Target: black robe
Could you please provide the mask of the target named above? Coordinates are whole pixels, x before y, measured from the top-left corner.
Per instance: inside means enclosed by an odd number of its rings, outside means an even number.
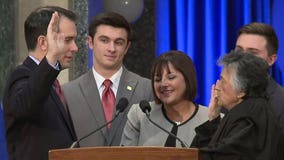
[[[200,148],[200,156],[202,160],[268,160],[282,160],[284,156],[284,146],[283,148],[284,140],[283,133],[280,126],[271,110],[271,106],[267,100],[262,98],[247,98],[228,112],[222,120],[218,117],[212,121],[208,121],[195,128],[196,135],[192,143],[191,147],[195,147]]]

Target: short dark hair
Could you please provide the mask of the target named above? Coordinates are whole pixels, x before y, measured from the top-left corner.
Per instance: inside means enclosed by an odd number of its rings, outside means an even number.
[[[253,34],[262,36],[266,39],[267,43],[267,46],[266,46],[269,56],[274,55],[272,54],[277,54],[279,46],[278,38],[273,28],[269,25],[263,23],[253,22],[254,23],[250,23],[246,25],[245,25],[239,29],[238,34],[239,37],[242,34]]]
[[[225,68],[230,69],[233,82],[233,86],[236,90],[241,91],[246,93],[245,97],[267,97],[266,89],[268,84],[269,74],[269,66],[267,62],[261,58],[258,57],[251,54],[249,54],[240,50],[232,50],[231,52],[227,54],[218,61],[218,64],[224,67]]]
[[[165,68],[169,71],[169,62],[173,65],[175,69],[182,73],[183,76],[185,80],[186,86],[185,98],[193,102],[197,94],[197,80],[195,68],[194,64],[190,57],[189,57],[184,53],[180,51],[173,50],[164,53],[157,58],[154,63],[152,67],[151,73],[152,87],[152,88],[154,92],[154,98],[157,104],[161,103],[161,101],[157,96],[154,89],[154,77],[157,76],[161,76],[162,74],[163,69]]]
[[[47,28],[51,19],[53,13],[56,11],[58,12],[59,16],[64,16],[71,20],[75,22],[77,18],[76,14],[70,10],[65,9],[57,6],[47,6],[43,7],[40,7],[36,9],[32,12],[30,14],[25,21],[24,28],[26,44],[29,51],[35,49],[37,44],[37,38],[41,35],[42,35],[46,36],[47,32]]]
[[[131,26],[125,18],[121,15],[117,13],[113,12],[103,12],[96,16],[91,22],[89,26],[89,36],[93,39],[99,25],[108,25],[117,28],[122,28],[126,30],[127,34],[127,39],[128,41],[132,41],[133,35]]]

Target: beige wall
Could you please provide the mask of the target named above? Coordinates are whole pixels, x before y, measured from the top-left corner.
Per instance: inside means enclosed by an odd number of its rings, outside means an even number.
[[[16,41],[16,53],[19,53],[19,57],[18,62],[21,63],[25,58],[28,54],[24,36],[24,22],[27,17],[30,13],[31,11],[40,6],[51,5],[62,6],[60,7],[68,8],[69,4],[68,5],[68,0],[17,0],[15,10],[17,18],[16,19],[16,27],[15,31],[16,31],[15,37]],[[66,82],[70,79],[68,79],[68,74],[69,72],[67,68],[66,70],[62,71],[58,77],[59,80],[61,84]]]

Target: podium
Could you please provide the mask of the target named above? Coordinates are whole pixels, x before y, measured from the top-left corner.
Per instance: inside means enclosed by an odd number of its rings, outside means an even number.
[[[144,147],[140,146],[126,147],[120,147],[89,147],[69,149],[65,149],[49,150],[49,160],[198,160],[198,149],[191,148],[187,149],[186,148],[164,147]]]

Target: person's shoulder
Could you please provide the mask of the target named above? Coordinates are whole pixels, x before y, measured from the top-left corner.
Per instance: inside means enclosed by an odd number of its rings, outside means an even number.
[[[208,119],[208,107],[198,104],[194,104],[199,108],[196,109],[198,109],[197,111],[192,118],[191,123],[196,125],[197,126],[207,121]]]
[[[13,71],[14,72],[26,72],[24,71],[29,72],[33,70],[31,69],[37,66],[32,60],[30,57],[27,57],[21,64],[17,65]]]
[[[83,82],[87,80],[86,79],[90,78],[90,73],[91,75],[90,71],[87,71],[87,72],[83,74],[75,79],[68,82],[63,85],[63,88],[68,88],[76,86],[81,83],[85,83]]]
[[[150,101],[149,103],[152,109],[152,110],[156,110],[161,108],[162,104],[158,104],[154,101]]]
[[[198,110],[197,114],[202,115],[203,116],[204,114],[207,118],[208,116],[209,108],[203,105],[199,104],[197,104],[198,108]]]
[[[129,69],[124,68],[124,74],[128,75],[126,76],[132,78],[132,79],[136,79],[138,81],[146,82],[150,82],[150,79],[139,75],[139,74],[133,72],[128,70]]]
[[[277,83],[276,82],[277,87],[276,91],[279,91],[277,93],[283,96],[284,98],[284,87]]]
[[[234,115],[238,115],[240,117],[254,117],[262,114],[266,112],[267,109],[271,108],[271,104],[270,104],[268,99],[261,97],[250,97],[245,99],[231,110],[229,111],[232,113],[234,113]]]
[[[153,116],[157,116],[161,114],[162,112],[162,104],[158,104],[154,101],[150,101],[149,103],[151,107],[151,115]]]
[[[156,110],[161,108],[161,104],[157,104],[155,101],[149,101],[149,103],[151,107],[151,111]],[[140,110],[142,113],[142,109],[141,111],[139,103],[134,103],[136,104],[132,104],[131,109],[132,110]]]
[[[23,75],[27,74],[32,70],[30,68],[22,64],[17,66],[16,67],[11,73],[12,74],[19,75]]]
[[[22,79],[22,77],[29,77],[32,71],[32,69],[25,65],[21,64],[17,66],[16,66],[14,70],[13,69],[9,75],[9,81],[14,81],[20,79]]]
[[[279,84],[271,77],[269,81],[267,90],[269,94],[276,94],[277,96],[284,97],[284,87]]]
[[[207,112],[208,108],[208,107],[200,104],[197,104],[200,110],[206,110]]]
[[[144,116],[144,114],[139,105],[139,103],[134,103],[136,104],[132,104],[130,108],[128,113],[128,117],[131,118],[131,117],[134,118],[135,117],[139,119],[139,117],[140,119],[143,114]]]

